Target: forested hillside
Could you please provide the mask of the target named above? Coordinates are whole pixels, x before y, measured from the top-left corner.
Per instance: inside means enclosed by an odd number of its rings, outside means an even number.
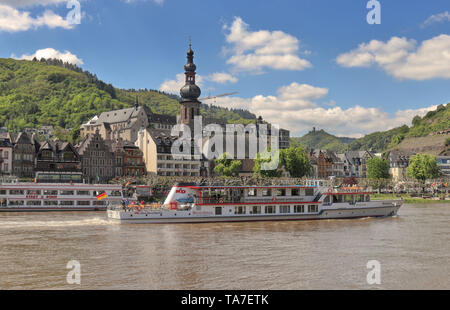
[[[381,152],[395,148],[400,145],[405,149],[405,145],[410,145],[411,147],[420,148],[423,143],[423,139],[413,139],[420,137],[425,137],[432,133],[450,129],[450,104],[445,105],[439,105],[436,110],[428,112],[424,117],[416,116],[412,121],[412,127],[406,125],[382,132],[375,132],[358,139],[349,139],[337,137],[323,131],[310,132],[301,138],[292,138],[291,141],[294,144],[300,144],[312,148],[328,149],[339,152],[346,150],[371,150],[375,152]],[[434,139],[439,145],[434,146],[435,150],[443,147],[441,139]],[[428,148],[433,148],[432,145],[427,145]]]
[[[311,131],[302,137],[294,138],[290,139],[293,146],[303,145],[309,148],[318,149],[328,149],[336,152],[340,152],[345,151],[348,147],[349,143],[355,140],[351,138],[337,137],[326,132],[322,129],[317,131]]]
[[[0,58],[0,126],[5,126],[11,131],[16,132],[28,127],[38,127],[42,125],[50,125],[63,128],[77,128],[93,116],[105,111],[132,106],[138,96],[140,104],[146,105],[155,113],[175,115],[179,112],[179,104],[176,96],[152,90],[128,90],[118,89],[101,81],[94,75],[76,66],[53,59],[28,61],[24,60],[4,59]],[[235,121],[241,119],[255,119],[254,115],[244,110],[232,110],[202,105],[202,114],[212,117]]]

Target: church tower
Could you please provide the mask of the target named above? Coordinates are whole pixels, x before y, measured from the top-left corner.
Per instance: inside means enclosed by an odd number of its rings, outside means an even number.
[[[191,47],[191,44],[189,44],[189,49],[187,52],[187,63],[184,68],[185,68],[185,74],[186,78],[185,85],[181,88],[180,92],[181,98],[182,98],[180,102],[181,106],[181,110],[180,123],[187,125],[192,129],[194,126],[194,116],[200,116],[200,101],[197,101],[201,94],[201,89],[195,84],[196,72],[196,66],[194,63],[194,52]]]

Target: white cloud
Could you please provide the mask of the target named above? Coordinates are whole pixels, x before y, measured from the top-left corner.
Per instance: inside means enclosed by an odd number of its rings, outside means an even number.
[[[407,40],[406,38],[392,37],[387,43],[377,40],[373,40],[368,43],[362,43],[355,49],[347,53],[342,54],[337,57],[336,62],[343,67],[368,67],[375,64],[384,70],[389,74],[397,78],[402,79],[423,80],[437,78],[450,78],[450,35],[442,34],[431,39],[423,41],[418,47],[415,40]]]
[[[30,55],[25,54],[19,57],[17,57],[13,55],[10,57],[18,59],[31,60],[36,57],[39,61],[42,58],[48,59],[50,58],[54,58],[62,60],[63,62],[67,62],[78,65],[82,65],[83,61],[69,51],[61,52],[52,48],[45,48],[47,49],[43,49],[37,50],[34,54]]]
[[[238,79],[230,74],[217,72],[218,73],[214,73],[209,76],[208,75],[208,79],[216,83],[224,84],[229,83],[235,83],[239,80]]]
[[[205,82],[212,82],[222,84],[231,83],[235,83],[239,80],[230,74],[226,73],[218,72],[210,75],[204,76],[196,74],[196,83],[200,88],[205,88]],[[178,94],[181,88],[181,87],[185,85],[185,73],[181,73],[177,74],[175,79],[167,79],[160,85],[159,90],[167,93]],[[206,90],[214,90],[214,88],[207,87]]]
[[[4,4],[9,6],[12,7],[43,6],[49,5],[53,4],[66,3],[69,1],[67,0],[0,0],[0,4]]]
[[[428,111],[433,110],[437,106],[421,109],[399,110],[393,116],[379,108],[363,107],[359,105],[345,109],[338,106],[332,101],[333,106],[325,108],[317,105],[315,101],[322,98],[328,93],[328,89],[304,84],[293,83],[287,86],[280,87],[277,96],[265,96],[259,95],[252,98],[227,97],[216,99],[216,105],[233,108],[245,108],[271,122],[278,124],[282,127],[290,130],[293,136],[300,135],[314,127],[322,128],[329,132],[341,136],[359,137],[365,134],[377,131],[382,131],[406,124],[410,125],[412,118],[416,115],[425,115]]]
[[[132,3],[141,2],[145,2],[149,1],[153,2],[158,5],[163,5],[165,0],[121,0],[124,2],[129,4]]]
[[[260,71],[265,68],[284,70],[302,70],[311,67],[311,63],[304,59],[299,58],[299,40],[293,36],[280,31],[270,31],[262,30],[253,32],[249,31],[249,27],[240,17],[236,17],[230,26],[225,25],[224,29],[229,32],[226,36],[226,41],[232,46],[229,48],[225,48],[225,51],[231,52],[231,57],[226,61],[239,71]]]
[[[422,28],[430,25],[430,24],[446,22],[450,22],[450,13],[447,11],[443,12],[438,14],[432,15],[426,19],[424,23],[421,26]]]
[[[50,10],[46,10],[43,15],[33,18],[29,12],[24,11],[20,11],[12,7],[0,4],[0,31],[14,32],[23,31],[40,27],[46,26],[50,28],[58,28],[71,29],[73,26],[66,20],[61,17]]]

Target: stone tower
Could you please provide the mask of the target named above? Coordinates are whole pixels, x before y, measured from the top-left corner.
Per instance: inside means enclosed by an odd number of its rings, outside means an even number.
[[[181,98],[182,98],[180,102],[181,106],[181,110],[180,123],[183,124],[188,125],[192,130],[194,126],[194,117],[200,115],[200,107],[201,103],[198,100],[201,94],[200,88],[195,84],[196,72],[196,66],[194,63],[194,52],[191,47],[191,44],[189,44],[189,49],[187,52],[187,63],[184,68],[185,68],[185,74],[186,78],[185,85],[181,88],[180,92]]]

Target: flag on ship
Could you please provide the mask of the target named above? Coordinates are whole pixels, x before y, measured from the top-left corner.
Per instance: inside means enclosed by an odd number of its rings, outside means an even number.
[[[104,199],[108,197],[106,193],[105,192],[101,194],[96,196],[97,199],[100,200]]]

